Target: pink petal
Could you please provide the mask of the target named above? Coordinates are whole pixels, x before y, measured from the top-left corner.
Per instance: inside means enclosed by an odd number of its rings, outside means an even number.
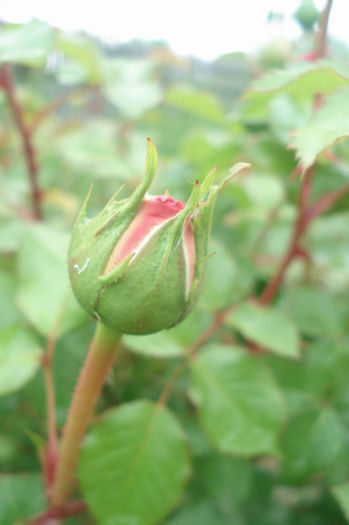
[[[168,220],[178,214],[184,208],[184,204],[180,201],[176,201],[172,197],[166,196],[152,196],[142,202],[137,214],[121,238],[117,243],[107,264],[105,271],[107,273],[126,258],[133,253],[137,253],[153,233],[157,229]]]

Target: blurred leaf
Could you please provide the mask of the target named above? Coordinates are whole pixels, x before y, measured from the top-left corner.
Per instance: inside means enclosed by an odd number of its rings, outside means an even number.
[[[127,335],[123,337],[123,343],[131,350],[137,353],[154,357],[172,357],[181,356],[183,353],[183,347],[178,344],[171,335],[171,331],[164,331],[153,334],[144,336],[137,336]]]
[[[312,254],[316,263],[316,276],[324,288],[327,287],[334,293],[333,298],[348,288],[349,282],[349,262],[348,258],[349,244],[348,228],[349,216],[349,212],[342,212],[318,217],[314,222],[309,233],[312,250]]]
[[[37,474],[2,474],[0,477],[0,521],[1,525],[12,525],[26,522],[26,518],[41,511],[46,506],[46,499],[41,475]]]
[[[20,321],[21,317],[20,313],[15,305],[16,283],[15,277],[10,274],[6,272],[0,271],[0,288],[1,292],[0,297],[0,310],[1,314],[0,319],[0,329]]]
[[[238,509],[239,505],[247,499],[251,488],[251,470],[247,459],[231,457],[216,453],[202,459],[198,467],[197,475],[202,481],[206,489],[211,501],[215,503],[217,507],[223,514],[228,515]]]
[[[232,303],[234,297],[236,297],[236,288],[240,288],[237,265],[224,246],[216,241],[210,243],[210,252],[213,254],[208,261],[207,270],[202,296],[199,303],[211,311],[216,311]]]
[[[281,200],[284,194],[284,189],[282,183],[277,177],[255,172],[252,177],[246,177],[241,184],[251,200],[251,204],[250,211],[254,211],[254,208],[259,211],[264,209],[269,210],[277,205]]]
[[[269,123],[272,132],[279,142],[287,147],[291,139],[291,131],[305,123],[307,118],[307,112],[289,96],[285,95],[281,95],[271,99],[269,106]]]
[[[226,323],[233,327],[242,333],[245,337],[272,352],[283,356],[297,358],[300,354],[300,343],[297,328],[289,318],[281,311],[271,307],[262,307],[252,303],[248,302],[236,307],[226,319]]]
[[[265,360],[272,370],[279,384],[282,385],[284,395],[287,401],[290,414],[294,415],[307,410],[316,408],[320,400],[328,399],[329,393],[332,389],[336,379],[338,367],[342,367],[340,358],[344,350],[331,342],[324,339],[307,346],[301,361],[297,362],[287,360],[271,354],[265,356]]]
[[[41,349],[39,345],[28,331],[18,326],[14,325],[0,330],[0,395],[9,394],[21,388],[25,383],[31,379],[40,366],[41,362]]]
[[[101,62],[102,58],[99,54],[96,45],[91,40],[75,35],[70,35],[61,33],[57,39],[56,49],[63,54],[63,63],[58,66],[57,76],[60,82],[64,84],[73,84],[83,82],[96,84],[102,82],[102,71]],[[75,73],[75,79],[72,73],[73,70]]]
[[[309,99],[315,94],[327,94],[335,90],[340,87],[349,83],[349,70],[338,63],[322,61],[316,63],[302,62],[289,66],[285,69],[277,70],[267,73],[253,83],[251,87],[246,93],[244,98],[254,107],[263,108],[272,97],[278,94],[288,94],[295,98],[304,99]]]
[[[349,369],[349,342],[348,338],[342,342],[340,348],[341,352],[338,356],[335,379],[332,384],[332,387],[329,393],[329,397],[336,411],[341,418],[341,420],[349,430],[349,385],[348,381]]]
[[[284,413],[284,406],[281,394],[271,374],[261,361],[247,354],[243,349],[236,347],[228,347],[212,344],[198,355],[191,364],[192,374],[190,393],[191,397],[199,409],[199,418],[205,432],[210,440],[220,451],[244,455],[277,454],[277,436],[283,421]]]
[[[333,495],[337,501],[345,515],[347,519],[348,522],[349,520],[349,482],[346,482],[332,487],[331,491]]]
[[[212,314],[202,309],[199,304],[199,306],[194,307],[193,311],[186,318],[173,328],[171,328],[169,332],[172,338],[183,348],[192,344],[197,338],[201,336],[202,332],[208,327],[212,320]]]
[[[60,334],[80,324],[86,319],[86,315],[77,303],[70,289],[67,267],[67,255],[69,236],[47,226],[40,225],[29,228],[26,235],[21,244],[18,256],[18,271],[19,277],[18,300],[19,307],[27,318],[41,334],[46,335],[50,334],[55,326],[59,317],[64,313],[60,329]]]
[[[144,170],[145,140],[144,135],[133,135],[129,142],[125,153],[123,154],[117,149],[116,140],[116,130],[113,123],[101,119],[87,124],[79,128],[73,130],[69,133],[59,138],[57,146],[58,153],[67,163],[72,169],[74,173],[78,170],[84,177],[86,172],[91,174],[92,179],[109,178],[129,181],[136,177],[140,177]]]
[[[24,221],[17,218],[10,217],[6,218],[1,217],[0,226],[0,252],[8,253],[17,250],[21,240],[25,232],[26,228]]]
[[[28,65],[40,66],[44,64],[48,55],[53,48],[53,32],[50,26],[37,20],[32,20],[31,22],[21,25],[8,25],[0,29],[0,63],[13,62]]]
[[[139,525],[149,525],[158,521],[166,515],[177,502],[189,473],[188,452],[182,431],[174,417],[166,408],[147,401],[137,401],[109,411],[104,418],[97,423],[88,435],[83,448],[79,473],[84,498],[101,525],[115,523],[133,523]]]
[[[220,129],[214,128],[210,126],[205,133],[202,129],[195,129],[190,131],[184,130],[183,137],[180,147],[180,156],[195,166],[198,174],[203,174],[198,177],[200,181],[214,166],[219,166],[219,170],[229,169],[240,152],[241,148],[241,144],[245,138],[243,132],[238,128],[229,133]]]
[[[104,90],[107,99],[114,105],[115,105],[122,116],[128,119],[137,119],[150,109],[159,104],[162,96],[162,91],[160,85],[151,78],[152,70],[152,66],[135,60],[131,61],[119,59],[118,60],[108,61],[105,63],[106,75],[106,82]]]
[[[63,85],[75,85],[82,84],[88,80],[88,73],[82,64],[69,60],[65,59],[62,64],[59,65],[56,75],[59,82]]]
[[[159,103],[161,99],[161,91],[159,85],[149,82],[142,82],[141,84],[135,85],[123,85],[112,88],[113,87],[106,88],[106,95],[109,101],[116,106],[123,116],[129,119],[134,119],[138,118],[145,112]]]
[[[330,409],[324,408],[318,411],[310,411],[297,415],[288,423],[281,440],[281,448],[284,455],[284,462],[283,464],[286,475],[294,479],[301,480],[316,472],[322,471],[331,465],[340,450],[343,438],[343,429],[335,413]]]
[[[224,121],[224,114],[217,100],[212,95],[200,92],[188,87],[172,87],[167,94],[166,101],[171,105],[186,112],[190,113],[214,123],[219,124]]]
[[[332,95],[328,96],[324,103],[312,116],[308,122],[301,127],[295,130],[293,139],[289,146],[297,151],[297,156],[300,160],[304,171],[313,164],[320,153],[332,145],[338,140],[349,136],[349,88],[345,87]]]
[[[346,317],[345,311],[341,302],[331,294],[319,288],[295,287],[283,291],[280,303],[280,307],[292,318],[301,332],[305,335],[311,337],[328,337],[337,338],[345,331]]]
[[[166,525],[231,525],[231,515],[227,518],[221,515],[209,501],[201,501],[203,502],[196,503],[183,507],[170,519],[166,521]],[[242,523],[234,519],[233,525],[239,525]]]

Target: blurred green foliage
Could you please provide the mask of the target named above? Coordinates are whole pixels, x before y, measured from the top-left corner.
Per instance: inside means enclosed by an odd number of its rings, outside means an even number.
[[[44,220],[39,224],[31,218],[31,194],[19,130],[15,124],[5,89],[0,90],[0,461],[0,525],[13,525],[45,506],[38,455],[45,437],[45,393],[40,360],[50,337],[58,335],[53,365],[59,428],[63,426],[70,400],[94,327],[76,303],[69,288],[66,264],[67,243],[74,219],[91,182],[95,185],[88,212],[93,216],[121,184],[125,196],[142,178],[147,135],[156,143],[160,156],[159,170],[152,192],[161,193],[168,189],[175,198],[185,200],[195,180],[201,179],[216,164],[222,178],[236,161],[251,162],[252,172],[237,177],[225,188],[215,210],[212,247],[206,281],[199,304],[187,320],[174,329],[150,336],[125,338],[122,349],[97,407],[100,413],[109,408],[105,416],[97,418],[88,434],[79,466],[80,496],[87,501],[90,512],[66,521],[71,524],[86,523],[148,525],[160,521],[169,525],[344,525],[349,514],[349,335],[348,331],[349,239],[348,196],[344,194],[321,217],[317,217],[302,239],[303,253],[291,263],[271,305],[261,307],[250,299],[258,297],[275,272],[288,245],[298,211],[299,177],[295,176],[298,158],[305,169],[316,160],[310,198],[314,200],[349,183],[349,148],[344,138],[349,134],[349,62],[340,45],[332,58],[317,62],[301,61],[313,44],[311,33],[280,51],[279,71],[271,70],[265,53],[258,59],[233,53],[209,64],[177,57],[162,44],[115,48],[105,46],[85,36],[65,34],[37,21],[21,26],[3,25],[0,30],[0,64],[11,64],[16,95],[36,153]],[[156,404],[179,360],[200,337],[220,311],[232,305],[236,306],[179,375],[167,408]],[[313,96],[323,95],[323,106],[313,114]]]

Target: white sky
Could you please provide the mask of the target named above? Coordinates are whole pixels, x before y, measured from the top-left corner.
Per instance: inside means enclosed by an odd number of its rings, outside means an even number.
[[[125,42],[136,38],[144,40],[165,40],[176,53],[183,55],[194,55],[207,60],[213,59],[224,53],[239,51],[251,52],[272,37],[281,36],[291,39],[299,35],[300,31],[291,14],[298,8],[300,0],[128,0],[61,0],[57,1],[43,0],[0,0],[0,15],[3,20],[22,23],[37,18],[68,31],[75,31],[82,29],[113,42]],[[334,0],[331,16],[329,32],[334,36],[349,43],[348,23],[349,19],[349,0]],[[266,23],[268,11],[283,12],[287,17],[281,27]],[[323,8],[325,0],[315,0],[318,7]]]

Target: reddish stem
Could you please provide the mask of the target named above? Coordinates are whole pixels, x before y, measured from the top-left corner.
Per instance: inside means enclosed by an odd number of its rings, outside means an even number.
[[[41,201],[42,197],[38,182],[38,166],[35,149],[32,143],[31,136],[28,128],[26,125],[22,109],[17,99],[15,86],[10,66],[6,64],[1,67],[0,73],[1,75],[1,84],[6,93],[9,105],[21,137],[23,150],[29,176],[30,185],[33,210],[35,219],[39,220],[42,219]]]
[[[349,192],[349,183],[345,184],[340,188],[319,198],[318,200],[308,206],[307,204],[309,197],[310,189],[309,189],[312,172],[309,170],[306,175],[301,191],[300,201],[297,221],[296,221],[290,242],[287,250],[275,274],[266,286],[259,299],[259,304],[266,305],[270,303],[276,294],[282,282],[285,273],[289,265],[295,258],[300,256],[304,257],[305,251],[299,245],[302,236],[312,221],[319,215],[325,212],[339,200],[343,196]]]
[[[297,220],[294,225],[290,241],[286,252],[281,260],[276,272],[265,287],[258,301],[261,305],[267,305],[272,301],[278,290],[283,280],[286,271],[289,265],[300,252],[299,242],[306,229],[309,222],[307,219],[307,206],[310,195],[311,187],[311,181],[313,174],[313,168],[311,167],[305,174],[303,183],[301,187],[299,200]]]
[[[344,195],[349,192],[349,183],[346,183],[341,187],[329,193],[322,196],[309,207],[306,213],[306,217],[307,223],[311,221],[319,215],[325,212],[339,200]]]
[[[37,113],[30,124],[29,129],[30,134],[33,134],[44,120],[48,116],[63,106],[71,99],[76,96],[81,95],[88,94],[92,89],[96,89],[97,86],[82,85],[84,86],[78,86],[73,88],[67,92],[61,95],[51,102],[45,107]]]
[[[60,328],[66,308],[67,295],[66,295],[52,331],[47,340],[46,349],[42,361],[46,398],[47,434],[48,439],[45,453],[44,464],[44,474],[46,490],[49,504],[51,500],[51,489],[53,484],[58,456],[58,444],[56,418],[56,407],[55,390],[52,367],[53,358]]]
[[[53,520],[58,520],[66,518],[70,516],[77,515],[85,511],[86,509],[86,505],[83,501],[77,500],[65,504],[59,507],[53,508],[53,507],[46,510],[34,517],[29,521],[29,525],[49,525],[53,523]]]
[[[308,203],[310,198],[311,188],[311,180],[313,175],[314,165],[306,171],[303,183],[300,190],[300,195],[297,220],[296,220],[288,248],[275,274],[267,284],[259,300],[260,304],[265,305],[269,304],[273,299],[277,292],[283,280],[284,275],[289,265],[302,251],[299,244],[301,238],[311,221],[322,211],[328,208],[336,200],[338,192],[335,192],[334,200],[328,199],[329,195],[325,196],[308,209]],[[329,18],[333,0],[327,0],[326,6],[321,17],[320,28],[317,38],[314,51],[315,59],[323,58],[326,53],[326,47],[328,26]],[[322,98],[315,94],[314,101],[314,110],[316,111],[322,105]]]
[[[321,16],[320,24],[320,28],[318,33],[314,53],[315,60],[320,59],[326,56],[327,48],[327,36],[329,19],[331,8],[332,8],[333,0],[327,0],[326,6]]]

